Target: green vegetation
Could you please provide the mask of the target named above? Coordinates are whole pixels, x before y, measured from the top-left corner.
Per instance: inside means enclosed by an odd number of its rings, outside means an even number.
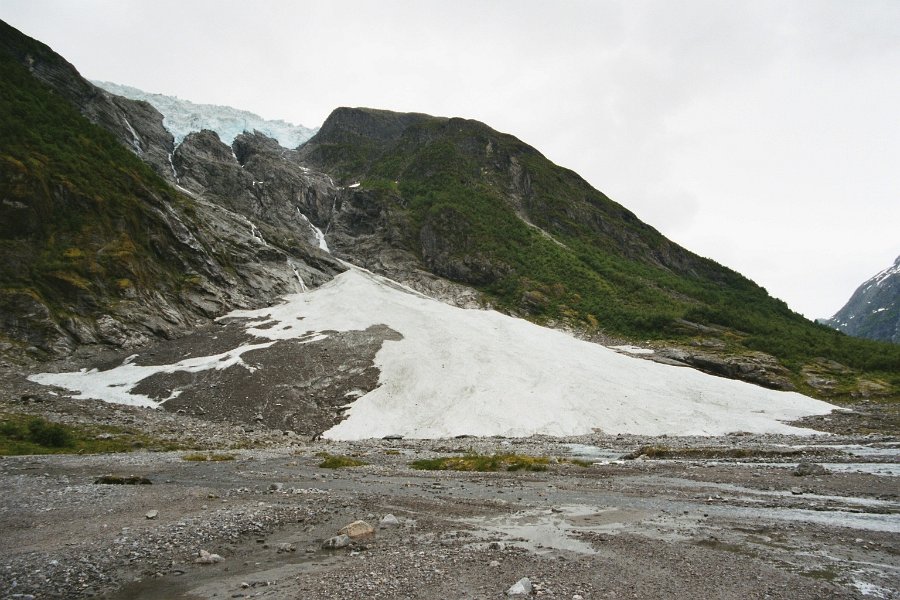
[[[502,454],[484,455],[472,453],[461,456],[440,457],[432,459],[420,459],[409,464],[411,468],[419,470],[442,470],[492,472],[501,470],[512,471],[524,470],[531,471],[545,471],[549,462],[549,458],[514,454]]]
[[[123,299],[146,290],[176,294],[185,284],[183,263],[177,259],[178,244],[167,227],[163,210],[164,202],[177,207],[189,201],[178,195],[142,161],[121,145],[111,134],[87,120],[61,96],[50,91],[36,79],[0,43],[0,195],[0,312],[37,315],[29,329],[48,328],[74,315],[98,316]],[[29,51],[47,61],[60,61],[44,46],[32,41]]]
[[[318,466],[322,468],[334,469],[352,467],[364,466],[369,464],[365,462],[352,457],[337,455],[333,455],[326,452],[321,452],[316,455],[324,459]]]
[[[773,459],[779,458],[821,454],[825,455],[830,454],[828,450],[787,448],[779,449],[756,449],[725,447],[708,447],[704,446],[694,447],[673,448],[668,446],[657,445],[653,446],[643,446],[622,458],[628,460],[643,456],[652,459],[744,459],[752,458]]]
[[[0,414],[0,455],[19,455],[42,454],[75,453],[81,454],[92,453],[127,452],[139,447],[147,447],[160,450],[171,449],[171,445],[158,442],[140,434],[109,426],[81,425],[70,425],[51,422],[44,418],[25,414]]]
[[[198,453],[190,453],[182,456],[182,459],[186,461],[197,462],[212,462],[231,461],[236,459],[235,455],[231,454],[196,452]]]
[[[356,111],[364,127],[338,129],[355,109],[345,109],[335,121],[336,131],[326,123],[322,144],[313,151],[312,158],[345,182],[360,180],[367,200],[385,210],[395,231],[404,232],[405,245],[435,273],[477,287],[500,307],[539,322],[562,322],[589,332],[598,331],[635,340],[663,340],[689,344],[698,336],[713,336],[724,342],[723,352],[739,354],[757,350],[773,355],[794,375],[793,382],[801,392],[816,394],[799,373],[803,367],[821,356],[853,368],[852,384],[834,395],[849,398],[857,376],[863,372],[897,392],[900,388],[900,346],[852,338],[808,320],[740,274],[677,246],[567,169],[559,168],[526,144],[476,122],[417,115],[399,132],[396,116],[379,111]],[[383,131],[366,138],[352,132],[358,130]],[[353,147],[352,161],[341,152]]]

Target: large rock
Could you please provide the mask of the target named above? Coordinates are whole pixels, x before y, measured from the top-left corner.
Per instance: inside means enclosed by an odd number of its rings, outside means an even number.
[[[375,535],[375,531],[374,527],[365,521],[361,520],[357,520],[345,526],[339,530],[339,534],[346,535],[353,540],[371,537]]]

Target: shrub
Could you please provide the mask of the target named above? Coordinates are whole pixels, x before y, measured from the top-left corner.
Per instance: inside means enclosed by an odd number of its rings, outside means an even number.
[[[62,425],[50,422],[40,417],[35,417],[28,422],[27,427],[28,431],[27,440],[45,447],[54,448],[60,448],[73,446],[75,442],[74,438],[70,431]]]

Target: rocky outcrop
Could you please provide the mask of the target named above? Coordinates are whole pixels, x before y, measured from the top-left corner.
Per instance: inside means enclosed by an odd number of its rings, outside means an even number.
[[[669,364],[680,364],[687,365],[709,374],[732,379],[738,379],[772,389],[783,390],[792,390],[796,389],[790,378],[790,372],[781,365],[773,356],[760,352],[752,352],[737,354],[714,352],[691,348],[680,347],[662,349],[647,357],[652,360]]]
[[[172,137],[162,126],[162,116],[149,104],[112,96],[82,79],[74,67],[43,45],[0,22],[0,50],[10,97],[30,107],[21,125],[40,132],[31,143],[10,146],[0,162],[0,238],[3,318],[0,322],[0,347],[9,353],[21,349],[34,356],[57,356],[91,344],[131,349],[154,339],[174,337],[234,307],[260,307],[284,294],[320,284],[346,268],[320,248],[318,230],[284,195],[284,189],[304,190],[300,200],[325,207],[310,190],[327,178],[305,178],[299,168],[286,169],[294,179],[278,188],[282,193],[268,195],[259,185],[260,176],[242,168],[231,149],[209,131],[195,134],[175,151]],[[114,136],[126,148],[185,193],[177,193],[122,149],[110,146],[108,135],[85,122],[78,113]],[[45,144],[61,127],[77,140],[67,145]],[[271,165],[282,158],[270,148],[271,160],[258,168],[275,170]],[[255,165],[252,153],[241,148],[247,162]]]

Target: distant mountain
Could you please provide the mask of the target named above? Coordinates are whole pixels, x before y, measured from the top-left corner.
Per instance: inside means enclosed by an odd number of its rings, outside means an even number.
[[[832,317],[821,322],[852,336],[900,344],[900,256],[898,256],[893,265],[883,270],[859,286],[845,306]]]
[[[191,132],[198,132],[205,129],[215,131],[224,143],[230,145],[238,135],[244,132],[252,133],[256,131],[276,140],[284,148],[296,148],[315,134],[317,130],[279,120],[267,120],[251,112],[226,106],[198,104],[172,96],[146,92],[136,88],[105,81],[92,81],[93,84],[113,94],[134,100],[146,101],[157,109],[164,117],[163,125],[174,137],[177,145]]]

